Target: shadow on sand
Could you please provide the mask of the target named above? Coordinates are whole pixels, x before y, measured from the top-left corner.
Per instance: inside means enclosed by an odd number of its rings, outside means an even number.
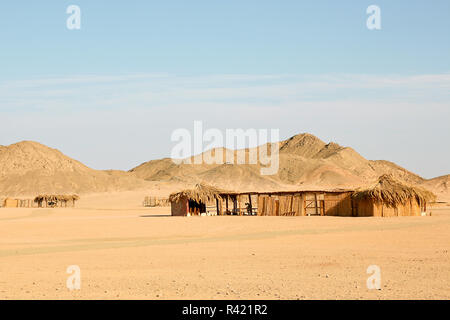
[[[173,217],[175,216],[164,214],[157,214],[153,215],[141,215],[138,217],[150,218],[165,217]]]

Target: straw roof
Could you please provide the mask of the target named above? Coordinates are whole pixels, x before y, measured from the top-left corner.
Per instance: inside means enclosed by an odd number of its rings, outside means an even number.
[[[176,193],[172,193],[169,197],[169,202],[178,202],[181,198],[185,197],[194,201],[199,202],[206,203],[214,200],[215,199],[221,199],[220,194],[226,192],[217,188],[213,186],[202,184],[196,184],[194,189],[186,189]]]
[[[391,174],[386,174],[379,177],[378,181],[372,186],[366,189],[361,188],[355,191],[352,196],[358,199],[369,199],[378,202],[386,203],[388,206],[395,207],[401,204],[406,204],[406,202],[415,198],[419,205],[420,205],[428,201],[435,201],[436,197],[433,193],[420,187],[407,185],[397,180]]]
[[[78,195],[74,194],[72,195],[39,195],[35,197],[34,202],[47,201],[75,201],[80,199],[80,197]]]

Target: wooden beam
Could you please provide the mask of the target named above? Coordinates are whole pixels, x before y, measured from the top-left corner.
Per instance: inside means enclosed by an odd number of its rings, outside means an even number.
[[[317,193],[314,193],[315,207],[315,214],[318,215],[319,215],[319,211],[317,210],[319,210],[318,206]]]
[[[240,195],[238,195],[237,198],[237,204],[238,214],[239,216],[243,214],[242,213],[240,209],[241,209],[240,206]]]
[[[228,195],[226,195],[226,214],[228,214],[229,210],[228,199]]]

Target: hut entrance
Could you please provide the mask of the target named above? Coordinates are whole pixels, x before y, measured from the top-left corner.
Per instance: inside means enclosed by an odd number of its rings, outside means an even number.
[[[324,216],[325,214],[325,207],[324,194],[319,194],[313,193],[315,194],[308,194],[306,195],[305,204],[305,211],[306,215],[310,216],[311,215],[317,215]]]
[[[206,206],[204,203],[195,201],[196,200],[189,200],[188,203],[188,211],[190,214],[191,215],[199,215],[202,213],[206,213]]]

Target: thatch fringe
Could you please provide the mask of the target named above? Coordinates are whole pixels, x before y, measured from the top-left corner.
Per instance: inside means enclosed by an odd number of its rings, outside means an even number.
[[[34,198],[34,202],[41,202],[45,201],[47,202],[51,201],[55,202],[60,201],[76,201],[80,199],[80,198],[78,195],[74,194],[72,195],[39,195]]]
[[[435,201],[436,197],[432,192],[417,186],[410,186],[398,181],[391,174],[386,174],[379,177],[378,181],[372,187],[363,189],[361,188],[355,191],[352,196],[357,199],[368,199],[377,202],[386,204],[391,207],[396,207],[401,204],[404,205],[410,200],[415,199],[420,206],[427,202],[431,201]]]
[[[186,189],[176,193],[172,193],[169,197],[169,202],[178,202],[182,197],[186,197],[197,202],[207,203],[212,201],[216,199],[221,199],[220,194],[227,192],[217,188],[213,186],[202,184],[197,184],[194,189]]]

